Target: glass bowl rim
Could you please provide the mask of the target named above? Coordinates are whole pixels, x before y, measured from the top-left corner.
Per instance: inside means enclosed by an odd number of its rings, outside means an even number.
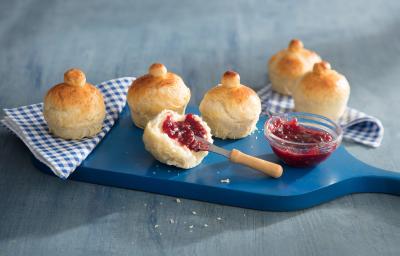
[[[332,145],[336,145],[338,146],[342,139],[343,135],[343,130],[338,123],[324,116],[305,112],[286,112],[288,113],[274,114],[269,116],[267,120],[264,124],[264,134],[269,142],[279,142],[283,144],[291,144],[286,146],[291,146],[289,145],[298,146],[320,146],[320,147]],[[300,116],[312,117],[321,119],[330,123],[334,128],[337,131],[337,135],[334,135],[335,139],[329,142],[309,142],[305,143],[301,142],[296,142],[289,140],[283,139],[275,135],[268,129],[268,125],[274,117],[288,117],[289,115],[293,117]],[[330,131],[329,134],[333,135]]]

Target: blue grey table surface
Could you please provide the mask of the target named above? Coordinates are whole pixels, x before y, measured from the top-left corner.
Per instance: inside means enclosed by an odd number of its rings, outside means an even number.
[[[385,138],[380,148],[372,149],[346,142],[347,150],[366,162],[389,170],[400,170],[400,128],[398,111],[400,107],[400,1],[227,1],[86,1],[0,1],[0,108],[13,107],[40,102],[49,87],[61,81],[64,71],[71,67],[79,67],[86,71],[89,82],[96,83],[120,76],[137,76],[145,73],[149,64],[156,61],[162,62],[171,70],[181,75],[192,90],[192,104],[198,103],[206,90],[217,83],[225,70],[233,69],[239,72],[243,83],[259,89],[267,83],[266,62],[273,53],[286,46],[290,38],[301,38],[306,46],[316,51],[332,64],[333,68],[346,75],[351,84],[351,97],[349,105],[364,111],[381,119],[385,127]],[[400,197],[380,194],[360,194],[347,196],[307,210],[283,213],[256,211],[182,199],[178,204],[174,198],[155,194],[63,180],[41,173],[32,166],[30,153],[23,143],[4,128],[0,128],[0,255],[289,255],[400,255]]]

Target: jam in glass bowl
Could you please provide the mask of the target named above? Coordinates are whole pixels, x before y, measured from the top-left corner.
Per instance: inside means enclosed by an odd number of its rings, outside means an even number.
[[[293,112],[271,116],[266,122],[264,126],[264,133],[274,153],[288,165],[295,167],[308,167],[316,165],[328,158],[333,151],[340,145],[342,138],[342,129],[334,121],[322,116],[308,113],[298,112]]]

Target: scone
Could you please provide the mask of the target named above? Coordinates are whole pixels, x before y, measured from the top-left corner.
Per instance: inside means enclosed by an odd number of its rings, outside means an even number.
[[[103,122],[105,117],[105,105],[103,96],[99,90],[94,86],[86,82],[85,74],[80,69],[69,69],[64,75],[64,83],[57,84],[48,91],[44,99],[43,114],[49,129],[54,135],[65,139],[80,139],[86,137],[91,137],[100,132],[103,126]]]
[[[250,88],[244,85],[240,84],[240,78],[239,74],[233,71],[226,71],[223,76],[221,83],[207,92],[201,102],[199,107],[202,117],[210,127],[212,132],[213,136],[223,139],[237,139],[245,137],[252,133],[256,129],[256,125],[261,111],[261,101],[257,94]]]
[[[135,125],[144,129],[148,121],[152,119],[165,109],[170,109],[180,114],[184,114],[191,95],[190,90],[179,76],[173,73],[167,71],[166,67],[162,64],[157,63],[150,65],[149,73],[136,79],[132,84],[128,91],[127,100],[131,113],[131,117]]]
[[[280,51],[271,57],[268,63],[268,72],[270,81],[272,85],[272,89],[279,93],[286,95],[291,95],[299,78],[301,78],[306,72],[311,71],[314,64],[321,61],[320,56],[314,52],[304,48],[303,44],[300,40],[294,39],[289,43],[288,48]]]
[[[146,150],[148,151],[159,161],[166,164],[175,166],[186,169],[196,167],[209,152],[203,150],[205,147],[193,137],[196,136],[203,138],[212,144],[212,141],[210,129],[206,123],[198,116],[193,114],[182,115],[170,110],[164,110],[155,117],[155,118],[148,122],[144,130],[143,140]]]
[[[295,110],[301,112],[307,112],[324,116],[329,118],[332,120],[337,121],[344,112],[350,95],[350,87],[346,77],[332,69],[329,63],[322,61],[322,62],[315,64],[313,70],[304,75],[298,84],[293,94],[293,97],[295,105]]]

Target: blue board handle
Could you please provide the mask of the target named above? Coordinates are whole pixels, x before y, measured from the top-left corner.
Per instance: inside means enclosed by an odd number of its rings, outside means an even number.
[[[375,167],[369,165],[361,162],[358,162],[363,171],[366,175],[355,177],[350,179],[355,186],[357,190],[353,192],[366,192],[387,193],[389,194],[400,195],[400,172],[389,171]]]

